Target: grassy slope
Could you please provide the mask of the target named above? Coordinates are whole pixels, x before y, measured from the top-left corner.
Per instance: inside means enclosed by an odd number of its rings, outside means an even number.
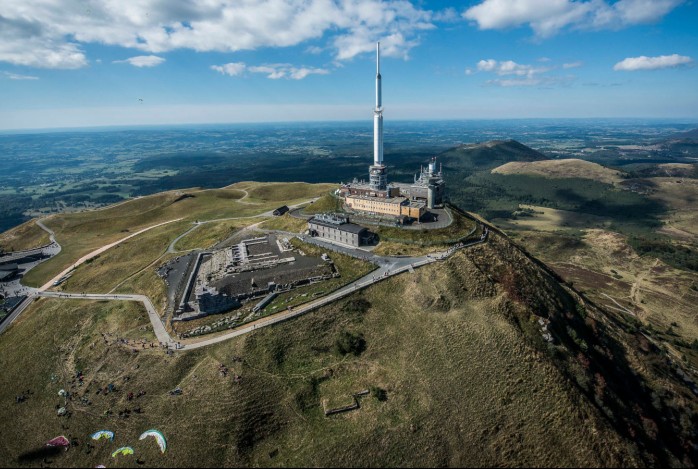
[[[246,218],[244,219],[223,221],[204,224],[200,226],[177,242],[175,249],[181,251],[196,249],[205,249],[210,248],[219,242],[228,238],[240,229],[264,220],[264,218]]]
[[[4,233],[0,234],[0,252],[4,251],[8,252],[29,249],[50,243],[49,234],[39,227],[33,219]]]
[[[308,205],[303,209],[303,213],[310,214],[324,213],[328,212],[333,213],[342,213],[342,207],[341,200],[337,197],[331,194],[326,194],[312,204]]]
[[[204,350],[167,357],[149,352],[136,354],[102,343],[99,332],[108,328],[104,321],[122,319],[120,336],[135,334],[145,319],[113,310],[114,304],[42,301],[27,311],[0,342],[0,360],[5,371],[0,379],[0,416],[7,427],[21,429],[28,437],[0,439],[0,460],[13,463],[20,454],[61,433],[80,437],[83,445],[53,458],[56,465],[94,465],[108,461],[108,451],[130,443],[147,466],[244,465],[584,465],[633,464],[634,444],[619,437],[555,367],[533,347],[511,317],[509,294],[488,277],[496,271],[482,272],[484,258],[502,263],[506,245],[478,246],[439,266],[430,266],[386,281],[348,299],[297,319]],[[57,389],[68,386],[74,356],[88,377],[103,386],[114,380],[122,391],[105,397],[93,395],[96,385],[89,385],[93,405],[86,408],[71,402],[72,418],[56,418]],[[365,396],[360,410],[328,419],[321,414],[321,401],[331,406],[347,403],[348,394],[374,386],[387,390],[386,402]],[[363,334],[368,348],[359,356],[339,356],[334,350],[334,342],[343,330]],[[147,443],[135,441],[138,433],[154,426],[168,437],[169,451],[162,457]],[[115,443],[102,442],[89,454],[84,453],[86,434],[107,427],[118,434]],[[126,420],[103,415],[105,410],[116,411],[139,406],[145,411]],[[240,385],[218,375],[218,363],[224,363],[243,377]],[[35,393],[26,403],[14,404],[14,396],[29,387]],[[145,389],[146,395],[133,403],[125,400],[125,393]],[[183,396],[166,395],[177,384],[183,388]],[[51,383],[51,375],[66,377],[62,383]],[[243,356],[244,363],[231,363],[232,355]],[[541,277],[546,295],[554,294]],[[135,466],[133,458],[118,462]]]
[[[650,256],[639,256],[628,244],[626,239],[617,233],[601,230],[590,230],[581,236],[571,236],[560,233],[546,234],[535,232],[522,232],[516,236],[532,253],[550,265],[567,281],[571,282],[596,302],[621,317],[635,316],[649,333],[667,342],[670,347],[675,350],[678,357],[685,355],[693,366],[698,365],[698,351],[687,346],[698,339],[698,315],[694,307],[698,299],[698,291],[691,288],[698,283],[698,274],[673,268]],[[621,311],[611,298],[627,309],[630,313]],[[683,341],[683,346],[676,342]]]
[[[282,216],[273,218],[266,221],[259,226],[263,229],[285,231],[295,233],[301,233],[308,229],[308,222],[304,219],[294,218],[287,213]]]
[[[56,231],[56,236],[63,249],[56,257],[32,269],[25,279],[26,283],[33,286],[41,285],[83,255],[97,248],[118,240],[137,230],[165,221],[181,218],[185,221],[206,220],[230,217],[252,216],[274,208],[281,203],[295,203],[326,192],[326,185],[313,185],[301,183],[272,184],[267,188],[265,184],[257,183],[241,183],[255,199],[248,201],[238,201],[244,194],[236,188],[200,191],[174,191],[140,198],[103,210],[54,216],[48,219],[46,224]],[[195,197],[181,198],[182,194],[191,194]]]
[[[159,258],[164,255],[172,239],[187,228],[188,223],[180,222],[159,227],[116,246],[78,267],[70,278],[56,289],[64,291],[75,292],[107,293],[135,273],[144,269]]]
[[[493,173],[508,174],[527,174],[536,175],[553,178],[580,178],[596,180],[608,184],[612,184],[620,182],[623,174],[619,171],[607,168],[599,164],[578,159],[563,159],[559,160],[549,160],[529,162],[523,162],[515,161],[507,163],[492,170]]]

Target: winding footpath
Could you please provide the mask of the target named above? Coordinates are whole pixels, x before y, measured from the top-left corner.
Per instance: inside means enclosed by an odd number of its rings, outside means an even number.
[[[0,334],[2,334],[9,326],[38,296],[42,296],[57,281],[88,260],[125,241],[157,227],[182,220],[180,217],[179,219],[171,220],[148,227],[110,244],[104,246],[93,251],[77,260],[74,264],[65,269],[38,289],[31,289],[27,298],[19,304],[5,320],[0,323]],[[47,227],[38,219],[36,224],[49,233],[52,242],[58,244],[55,239],[55,233]],[[111,295],[101,295],[100,300]],[[155,323],[151,316],[151,321],[155,330]],[[162,324],[156,314],[159,323]]]
[[[265,218],[272,218],[274,210],[270,210],[257,215],[237,217],[232,217],[201,221],[194,222],[191,228],[173,240],[168,247],[167,253],[178,253],[187,252],[191,250],[176,250],[176,244],[182,239],[201,226],[205,224],[244,219]],[[316,197],[288,207],[291,211],[295,210],[302,206],[320,199]],[[236,189],[242,191],[247,194],[247,192],[240,189]],[[246,195],[243,199],[248,196]]]
[[[296,307],[257,320],[211,338],[196,338],[179,341],[174,340],[167,331],[157,311],[148,296],[133,294],[109,294],[53,292],[47,291],[58,280],[88,260],[125,241],[157,227],[183,220],[179,218],[157,224],[141,230],[113,243],[106,245],[87,254],[38,289],[34,289],[29,296],[0,326],[0,334],[38,297],[86,300],[138,301],[144,305],[157,340],[171,349],[182,351],[193,350],[213,345],[248,333],[258,329],[276,324],[304,314],[331,303],[377,283],[404,272],[413,272],[417,268],[447,259],[457,251],[487,241],[488,231],[486,227],[480,239],[454,246],[447,251],[412,257],[397,257],[379,256],[367,251],[347,246],[341,246],[315,238],[309,238],[301,236],[302,240],[330,250],[339,252],[374,263],[379,268],[325,296]],[[272,210],[255,216],[227,218],[197,222],[194,226],[171,242],[168,253],[181,238],[203,224],[236,219],[266,217],[272,217]],[[37,220],[38,225],[49,233],[52,242],[56,242],[54,232]],[[290,207],[295,208],[307,202]],[[475,234],[477,227],[469,234]]]

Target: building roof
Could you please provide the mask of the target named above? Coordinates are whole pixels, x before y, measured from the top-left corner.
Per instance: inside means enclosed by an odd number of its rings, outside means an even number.
[[[313,223],[322,226],[338,229],[338,230],[355,234],[360,234],[363,230],[367,230],[364,227],[351,223],[333,224],[313,217],[313,218],[309,220],[309,223]]]
[[[350,198],[362,200],[372,201],[384,203],[395,204],[401,204],[407,199],[404,197],[388,197],[384,198],[378,197],[363,196],[353,195],[349,195],[345,198]]]
[[[19,267],[17,263],[8,263],[4,264],[0,264],[0,271],[16,271],[20,268]]]

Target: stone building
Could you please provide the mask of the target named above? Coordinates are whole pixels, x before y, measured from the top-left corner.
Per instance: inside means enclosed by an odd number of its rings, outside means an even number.
[[[371,235],[367,229],[358,225],[349,222],[346,218],[330,214],[319,214],[308,221],[308,226],[310,235],[331,241],[355,247],[357,247],[370,241]]]

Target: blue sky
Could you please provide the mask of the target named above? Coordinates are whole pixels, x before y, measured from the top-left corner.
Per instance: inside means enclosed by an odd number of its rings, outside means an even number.
[[[698,118],[698,5],[692,0],[482,0],[461,2],[345,0],[231,0],[211,1],[149,0],[126,2],[115,0],[4,0],[0,18],[0,129],[116,125],[372,119],[375,40],[383,42],[383,67],[385,119],[587,117]]]

